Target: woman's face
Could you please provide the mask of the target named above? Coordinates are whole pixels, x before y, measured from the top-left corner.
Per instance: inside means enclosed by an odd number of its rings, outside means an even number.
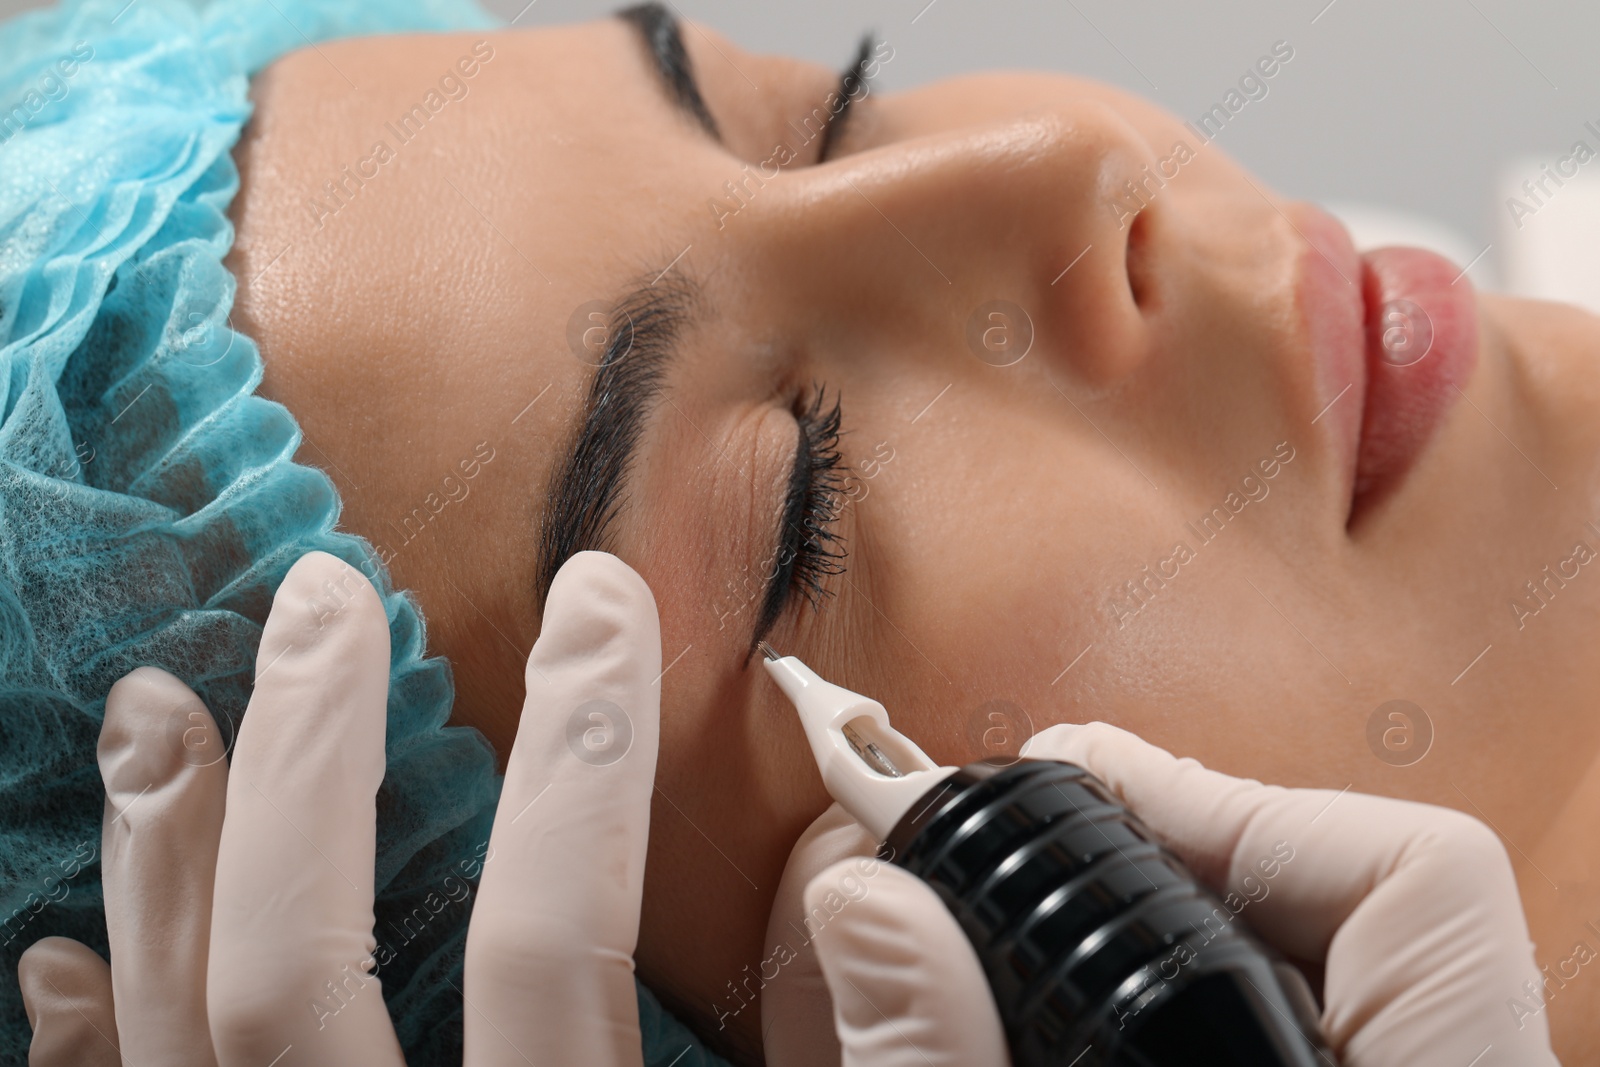
[[[1008,750],[1048,723],[1103,719],[1236,776],[1422,798],[1486,817],[1509,841],[1542,946],[1597,909],[1585,853],[1560,837],[1600,743],[1591,645],[1600,603],[1594,497],[1600,385],[1584,357],[1600,339],[1595,319],[1551,306],[1463,298],[1469,279],[1412,289],[1438,336],[1411,386],[1363,360],[1364,306],[1385,300],[1383,261],[1362,266],[1325,215],[1277,197],[1174,117],[1102,85],[1030,73],[965,77],[894,95],[859,90],[825,137],[839,74],[794,60],[749,54],[705,27],[681,27],[693,91],[632,21],[615,19],[546,31],[348,41],[290,55],[255,81],[256,115],[239,149],[236,325],[261,342],[267,394],[290,407],[307,433],[300,459],[326,469],[344,496],[346,526],[372,540],[426,612],[431,648],[454,663],[460,720],[509,751],[548,568],[573,548],[610,547],[655,590],[663,630],[662,745],[639,958],[641,973],[713,1034],[745,965],[761,960],[767,910],[792,841],[828,802],[794,716],[750,654],[758,631],[838,683],[881,699],[902,730],[945,764]],[[755,1011],[726,1019],[734,1043],[755,1041]],[[891,66],[898,40],[869,51],[868,68]],[[1421,708],[1391,721],[1393,699]]]

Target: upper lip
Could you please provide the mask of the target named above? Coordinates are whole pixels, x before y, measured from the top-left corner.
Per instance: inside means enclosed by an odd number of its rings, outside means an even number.
[[[1337,439],[1346,462],[1340,465],[1346,498],[1353,494],[1368,380],[1365,339],[1365,310],[1361,259],[1346,228],[1330,214],[1310,203],[1296,202],[1289,205],[1291,222],[1304,240],[1298,265],[1295,296],[1304,320],[1313,357],[1318,400],[1312,418],[1313,424],[1327,424]]]

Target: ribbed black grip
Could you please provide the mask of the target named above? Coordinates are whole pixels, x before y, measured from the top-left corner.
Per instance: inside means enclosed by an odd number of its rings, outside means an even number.
[[[906,814],[884,843],[889,858],[932,886],[955,915],[981,960],[1008,1036],[1014,1067],[1210,1067],[1337,1067],[1318,1029],[1316,1005],[1303,976],[1260,940],[1117,800],[1102,782],[1078,766],[1049,760],[1021,760],[1007,766],[970,764],[930,792]]]

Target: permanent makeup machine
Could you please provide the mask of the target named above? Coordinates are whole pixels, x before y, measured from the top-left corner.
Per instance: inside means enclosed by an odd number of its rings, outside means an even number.
[[[882,704],[823,680],[796,657],[781,655],[762,641],[765,668],[798,711],[828,793],[884,844],[880,855],[930,884],[964,929],[987,976],[1016,1067],[1192,1067],[1325,1067],[1336,1062],[1319,1030],[1316,1004],[1302,974],[1246,928],[1098,778],[1073,764],[1039,758],[938,767],[910,740],[892,728]]]

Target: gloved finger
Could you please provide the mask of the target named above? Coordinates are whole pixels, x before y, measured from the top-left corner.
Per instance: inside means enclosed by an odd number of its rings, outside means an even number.
[[[836,862],[809,883],[804,894],[807,918],[833,1002],[835,1027],[843,1052],[842,1067],[926,1067],[930,1065],[1004,1065],[1010,1062],[1002,1025],[979,961],[953,916],[930,888],[898,867],[869,857]]]
[[[1126,731],[1103,723],[1055,725],[1035,735],[1022,747],[1023,756],[1061,760],[1082,766],[1102,779],[1207,885],[1249,903],[1250,925],[1292,955],[1311,961],[1323,961],[1333,936],[1369,892],[1402,857],[1414,837],[1441,809],[1326,789],[1288,789],[1210,771],[1192,758],[1180,759]]]
[[[33,1034],[29,1050],[29,1067],[118,1067],[122,1063],[113,1004],[111,970],[106,961],[82,943],[59,937],[47,937],[31,945],[18,960],[18,977],[26,1015]]]
[[[842,1052],[833,1024],[834,1007],[812,939],[815,929],[807,923],[806,888],[821,871],[846,858],[874,856],[878,842],[836,802],[806,829],[790,852],[769,916],[764,948],[769,959],[782,966],[770,981],[763,972],[760,993],[761,1024],[767,1067],[838,1067]],[[719,1023],[740,1012],[743,1008],[719,1008]]]
[[[1524,994],[1523,981],[1540,981],[1509,858],[1492,830],[1460,812],[1406,801],[1327,789],[1287,789],[1220,774],[1104,723],[1054,726],[1029,739],[1022,754],[1076,763],[1100,777],[1201,879],[1223,894],[1226,921],[1244,913],[1253,929],[1292,956],[1325,963],[1323,1031],[1347,1065],[1468,1063],[1489,1047],[1524,1050],[1523,1058],[1503,1062],[1550,1063],[1545,1017],[1517,1021],[1505,1005]]]
[[[376,795],[386,767],[384,746],[390,650],[388,625],[382,601],[361,573],[331,555],[313,551],[295,562],[276,593],[258,651],[255,689],[238,734],[229,778],[213,905],[207,995],[210,1028],[220,1064],[301,1064],[404,1064],[372,965]]]
[[[215,1064],[204,1001],[213,886],[227,787],[226,748],[216,724],[200,699],[178,679],[154,667],[141,667],[118,681],[108,695],[98,748],[98,760],[107,795],[102,827],[105,908],[120,1045],[128,1063]]]
[[[539,638],[527,662],[527,696],[507,771],[467,939],[465,969],[465,1058],[468,1065],[542,1063],[616,1065],[641,1063],[641,1043],[633,969],[659,732],[661,649],[656,602],[644,581],[622,561],[604,552],[581,552],[564,563],[549,590]]]

